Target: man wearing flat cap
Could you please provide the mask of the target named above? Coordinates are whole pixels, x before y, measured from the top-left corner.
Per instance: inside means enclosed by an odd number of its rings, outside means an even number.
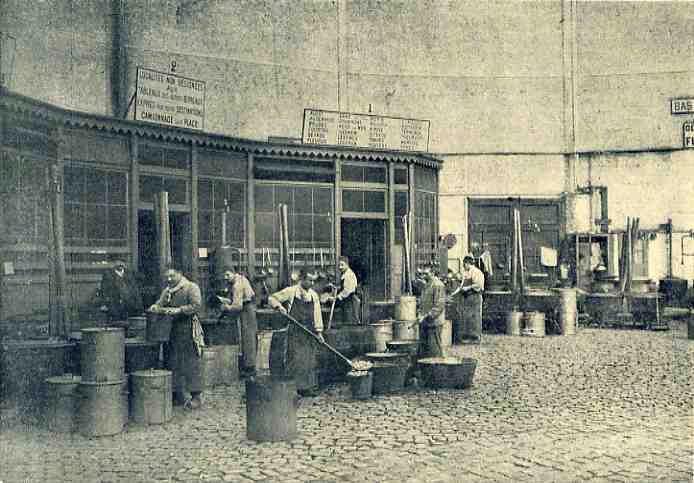
[[[461,329],[463,341],[479,344],[481,342],[482,322],[482,293],[485,281],[483,272],[474,265],[474,258],[470,255],[466,255],[463,260],[463,267],[462,280],[460,285],[451,295],[452,298],[458,296],[458,312],[462,320],[462,327]]]
[[[138,316],[142,314],[144,310],[144,305],[142,299],[138,282],[132,274],[127,270],[125,261],[118,260],[113,263],[112,267],[103,275],[100,288],[101,298],[101,305],[100,310],[108,315],[110,321],[124,321],[130,316]]]
[[[318,347],[316,341],[293,323],[289,323],[287,329],[286,357],[278,353],[279,345],[272,344],[270,357],[273,366],[272,360],[282,359],[286,361],[286,373],[296,381],[298,393],[303,396],[316,396],[318,389],[318,365],[317,361]],[[269,297],[269,305],[281,313],[290,316],[316,335],[322,340],[323,323],[319,296],[312,288],[317,277],[317,273],[307,268],[300,271],[298,283],[276,292]]]

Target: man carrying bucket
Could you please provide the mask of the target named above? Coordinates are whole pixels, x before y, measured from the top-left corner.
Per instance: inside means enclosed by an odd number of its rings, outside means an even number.
[[[248,279],[230,267],[224,273],[224,279],[229,288],[230,298],[219,297],[223,313],[238,315],[238,322],[240,326],[241,338],[240,342],[243,362],[242,373],[248,376],[255,374],[256,368],[257,334],[257,327],[255,293]]]
[[[201,293],[198,285],[184,277],[181,270],[173,267],[168,267],[165,274],[167,284],[157,302],[149,308],[150,312],[172,316],[173,320],[169,342],[168,368],[173,372],[174,401],[178,404],[182,404],[187,409],[196,409],[202,406],[202,367],[201,360],[204,344],[202,328],[198,316],[201,306]]]
[[[423,289],[420,301],[420,306],[421,314],[419,318],[420,330],[420,340],[422,344],[420,347],[420,356],[425,357],[444,357],[445,355],[442,339],[443,326],[445,322],[445,303],[446,297],[445,286],[430,266],[424,266],[421,271],[421,277],[426,283]]]
[[[458,313],[462,320],[462,339],[478,345],[481,341],[482,323],[482,292],[484,288],[485,279],[483,272],[474,265],[474,258],[470,255],[466,255],[463,260],[463,277],[460,286],[450,295],[453,297],[460,293],[461,295],[458,299]]]

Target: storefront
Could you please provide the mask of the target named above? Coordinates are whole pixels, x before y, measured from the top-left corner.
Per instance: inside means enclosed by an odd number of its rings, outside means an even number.
[[[411,206],[415,220],[416,262],[428,261],[436,254],[438,173],[441,162],[427,154],[260,142],[175,129],[64,110],[4,91],[0,96],[0,196],[2,200],[0,246],[2,293],[0,320],[42,321],[48,317],[50,290],[48,174],[52,166],[57,166],[63,219],[68,312],[74,328],[80,318],[88,317],[101,276],[114,260],[125,259],[133,270],[138,272],[145,287],[145,299],[151,299],[159,288],[153,209],[154,193],[168,192],[172,258],[206,289],[209,256],[222,242],[239,249],[240,267],[252,276],[266,265],[278,267],[278,204],[287,204],[289,216],[290,261],[295,268],[311,264],[335,273],[337,255],[348,255],[362,277],[371,302],[389,301],[400,292],[400,268],[402,264],[401,218]],[[270,288],[276,287],[277,279],[270,279]]]

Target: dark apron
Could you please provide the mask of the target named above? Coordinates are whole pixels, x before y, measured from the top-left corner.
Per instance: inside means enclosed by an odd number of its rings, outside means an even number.
[[[238,323],[240,324],[241,338],[240,344],[241,344],[243,370],[252,371],[256,369],[257,335],[256,305],[254,301],[244,303],[238,318]]]
[[[173,386],[174,392],[202,392],[203,389],[202,384],[201,359],[198,355],[192,335],[192,324],[191,317],[187,315],[175,317],[173,321],[168,346],[167,368],[173,372]]]
[[[270,353],[270,371],[275,376],[284,376],[294,379],[299,391],[318,389],[318,366],[317,359],[318,351],[317,342],[293,323],[289,323],[286,329],[275,331],[272,338]],[[313,302],[306,302],[295,298],[292,304],[290,315],[304,326],[315,333],[314,320],[314,309]]]
[[[482,294],[478,292],[471,292],[466,295],[459,294],[458,305],[458,312],[462,322],[461,333],[462,339],[480,339],[482,330]]]
[[[431,322],[427,320],[424,323],[420,324],[420,341],[424,341],[419,346],[419,356],[424,358],[429,357],[444,357],[445,353],[442,342],[442,337],[443,325],[431,325]]]

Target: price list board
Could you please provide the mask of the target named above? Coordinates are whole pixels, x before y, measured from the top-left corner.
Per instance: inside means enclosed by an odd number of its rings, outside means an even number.
[[[424,152],[428,151],[430,121],[331,111],[309,109],[305,109],[303,122],[302,139],[303,144],[328,145],[334,145],[387,150]]]

